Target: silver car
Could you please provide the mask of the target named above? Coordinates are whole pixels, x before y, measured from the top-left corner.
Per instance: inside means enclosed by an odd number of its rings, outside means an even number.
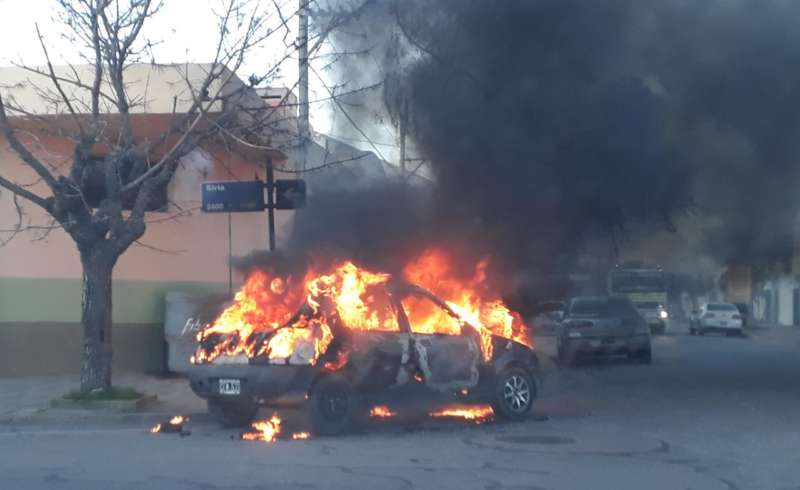
[[[651,346],[650,331],[646,322],[627,298],[621,297],[598,296],[594,297],[576,297],[569,302],[560,328],[557,342],[559,361],[568,365],[581,356],[616,355],[626,355],[631,358],[647,363],[651,363]]]

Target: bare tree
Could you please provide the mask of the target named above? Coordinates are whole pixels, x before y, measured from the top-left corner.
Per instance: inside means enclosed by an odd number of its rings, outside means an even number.
[[[252,94],[252,87],[238,80],[234,73],[241,67],[247,54],[277,30],[266,27],[274,13],[246,0],[225,0],[219,13],[218,41],[212,61],[203,65],[202,80],[191,76],[176,66],[171,67],[183,75],[190,98],[178,112],[176,103],[163,132],[154,138],[137,138],[135,127],[136,108],[147,100],[129,96],[131,82],[127,77],[131,65],[150,60],[152,46],[142,35],[143,27],[163,6],[158,0],[59,0],[62,17],[90,70],[83,66],[54,67],[44,36],[37,30],[46,62],[44,67],[20,66],[29,72],[32,80],[46,81],[47,87],[36,86],[38,96],[60,110],[60,115],[43,114],[28,110],[0,87],[0,134],[20,160],[38,177],[35,186],[0,172],[0,187],[13,193],[19,220],[14,234],[22,228],[24,210],[16,198],[23,198],[52,216],[52,224],[44,229],[61,228],[76,243],[83,270],[82,311],[83,339],[81,386],[83,392],[111,387],[112,331],[112,271],[120,256],[146,232],[146,213],[154,208],[175,173],[180,159],[205,140],[237,138],[260,148],[270,148],[271,128],[277,119],[261,106],[258,118],[249,115],[261,100]],[[56,134],[72,141],[71,157],[64,169],[45,161],[30,141],[43,134]],[[269,78],[273,68],[258,76],[258,82]],[[98,157],[97,147],[107,149]]]

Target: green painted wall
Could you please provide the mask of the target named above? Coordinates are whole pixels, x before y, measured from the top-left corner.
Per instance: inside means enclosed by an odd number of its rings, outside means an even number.
[[[79,322],[81,305],[81,280],[72,279],[9,278],[0,278],[0,322]],[[163,323],[164,314],[164,294],[168,291],[182,291],[194,293],[226,293],[229,285],[222,283],[208,283],[196,282],[113,280],[113,319],[114,323],[139,324]]]

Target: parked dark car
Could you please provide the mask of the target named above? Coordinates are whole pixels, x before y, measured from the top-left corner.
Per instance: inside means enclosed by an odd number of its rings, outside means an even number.
[[[409,403],[417,406],[436,405],[451,401],[463,403],[491,403],[496,415],[508,419],[522,419],[528,414],[537,395],[537,357],[531,347],[497,336],[491,337],[491,357],[487,360],[483,354],[480,334],[444,302],[426,290],[406,284],[393,284],[385,287],[386,298],[399,325],[399,331],[384,332],[342,329],[334,334],[334,341],[314,365],[271,364],[260,357],[231,359],[220,357],[215,362],[196,365],[190,372],[191,389],[199,396],[207,399],[210,413],[226,426],[243,426],[251,422],[260,406],[306,406],[314,433],[336,434],[347,430],[353,421],[365,415],[373,405],[384,404],[394,407]],[[444,312],[443,318],[458,322],[460,335],[417,333],[404,309],[407,298]],[[344,367],[331,369],[344,352],[348,357]]]
[[[591,297],[575,297],[569,303],[557,338],[558,359],[565,364],[569,364],[581,357],[611,355],[626,355],[631,358],[647,363],[651,363],[651,347],[650,330],[646,320],[641,317],[629,299],[622,297],[597,296]]]

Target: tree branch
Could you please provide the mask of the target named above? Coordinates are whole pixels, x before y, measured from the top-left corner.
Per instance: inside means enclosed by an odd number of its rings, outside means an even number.
[[[11,147],[23,160],[27,164],[42,178],[54,192],[57,186],[55,177],[50,172],[45,165],[34,156],[19,140],[15,135],[15,131],[10,125],[8,120],[2,95],[0,95],[0,130]]]

